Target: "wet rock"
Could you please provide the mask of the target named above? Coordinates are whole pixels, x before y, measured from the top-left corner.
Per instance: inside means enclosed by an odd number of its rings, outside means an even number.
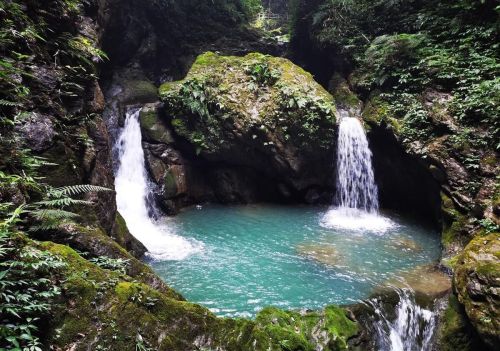
[[[104,95],[98,82],[96,80],[93,84],[93,88],[90,91],[90,98],[88,104],[90,113],[91,112],[96,113],[100,113],[104,110],[105,106],[105,100]]]
[[[500,342],[500,233],[492,233],[485,236],[478,235],[467,245],[463,253],[459,256],[455,269],[455,273],[453,281],[455,290],[457,294],[459,302],[463,305],[468,318],[475,329],[493,351]]]
[[[463,307],[458,301],[456,296],[452,294],[449,297],[448,305],[445,310],[440,313],[439,319],[439,323],[437,327],[436,338],[436,343],[438,350],[447,351],[466,351],[485,350],[486,346],[481,341],[468,320]]]
[[[112,231],[112,238],[132,255],[137,258],[142,258],[147,251],[145,246],[130,233],[128,229],[125,221],[118,211],[116,213],[116,217],[114,225]]]
[[[55,134],[54,126],[50,117],[40,113],[32,112],[27,115],[20,125],[16,127],[17,131],[21,133],[27,146],[31,149],[37,152],[41,152],[48,149],[53,145],[53,141]]]

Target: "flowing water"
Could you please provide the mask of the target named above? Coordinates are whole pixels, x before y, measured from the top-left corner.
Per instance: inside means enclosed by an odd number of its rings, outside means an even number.
[[[361,123],[357,118],[351,117],[343,117],[339,125],[337,160],[337,172],[336,183],[337,187],[336,196],[336,204],[342,208],[359,209],[373,213],[377,213],[379,208],[378,201],[378,191],[375,181],[373,169],[371,160],[372,156],[365,133]]]
[[[203,251],[188,257],[182,261],[151,261],[152,266],[163,279],[190,300],[203,304],[220,316],[252,316],[264,306],[272,305],[288,309],[305,308],[321,308],[328,304],[344,304],[357,302],[368,297],[374,288],[406,270],[434,261],[439,257],[439,239],[435,232],[397,217],[390,217],[395,226],[382,234],[375,231],[342,230],[322,227],[320,221],[326,209],[321,207],[301,206],[292,207],[255,205],[243,206],[213,206],[187,209],[169,221],[170,228],[180,235],[191,237],[204,244]]]
[[[147,196],[149,192],[149,184],[145,166],[140,125],[139,120],[140,109],[134,109],[127,112],[124,126],[118,139],[116,147],[118,151],[120,164],[115,176],[116,199],[118,210],[124,218],[131,233],[145,245],[148,250],[148,256],[159,259],[182,259],[201,249],[201,243],[173,234],[170,228],[164,223],[154,221],[151,217],[147,201]]]
[[[394,224],[387,218],[379,215],[378,191],[375,179],[371,160],[372,156],[364,129],[358,118],[351,117],[345,112],[341,115],[337,147],[336,180],[336,194],[334,200],[334,206],[326,213],[321,222],[323,226],[331,228],[343,228],[353,230],[363,230],[367,229],[381,231],[389,230]]]
[[[399,301],[395,309],[395,319],[389,320],[387,316],[392,314],[393,311],[385,311],[383,305],[380,300],[375,299],[368,302],[374,309],[375,317],[374,325],[376,332],[377,340],[377,346],[379,351],[426,351],[431,350],[431,343],[434,333],[437,317],[437,315],[431,310],[423,308],[417,305],[412,291],[407,289],[397,290]]]

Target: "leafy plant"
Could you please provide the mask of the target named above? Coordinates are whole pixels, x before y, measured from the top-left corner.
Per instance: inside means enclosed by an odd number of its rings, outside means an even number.
[[[15,225],[21,220],[20,216],[23,212],[23,207],[18,207],[11,213],[9,217],[0,222],[0,317],[0,347],[15,350],[25,350],[42,351],[42,346],[36,334],[38,330],[38,320],[50,311],[52,300],[60,294],[60,289],[52,283],[51,277],[66,265],[48,252],[29,246],[24,245],[22,237],[18,236],[15,231]]]
[[[68,220],[73,220],[79,216],[71,211],[64,210],[68,207],[78,205],[92,205],[93,203],[89,201],[73,198],[73,196],[90,192],[95,192],[112,191],[104,187],[92,185],[73,185],[57,188],[46,186],[47,191],[44,200],[35,202],[31,204],[27,207],[27,213],[33,216],[38,223],[30,228],[31,231],[43,231],[57,228],[61,224]]]
[[[279,70],[268,67],[270,66],[265,62],[261,62],[259,63],[255,63],[247,67],[246,72],[252,79],[256,84],[261,85],[272,85],[280,78],[281,74]]]
[[[120,258],[116,259],[105,256],[98,256],[98,257],[90,259],[89,261],[97,265],[102,268],[111,270],[116,271],[123,274],[126,274],[126,270],[128,265],[129,260],[121,259]]]

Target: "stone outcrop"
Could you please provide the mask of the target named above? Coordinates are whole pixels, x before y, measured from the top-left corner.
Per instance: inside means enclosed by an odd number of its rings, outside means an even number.
[[[459,301],[465,308],[465,312],[471,323],[480,335],[481,339],[493,349],[500,343],[500,322],[498,318],[500,311],[500,233],[492,233],[487,235],[478,235],[467,245],[464,251],[458,258],[455,267],[455,272],[453,282]]]
[[[304,201],[308,194],[311,199],[311,191],[321,195],[331,191],[331,158],[335,127],[335,110],[331,96],[304,71],[287,60],[254,53],[243,57],[227,57],[208,52],[198,57],[186,78],[181,81],[163,84],[160,89],[160,96],[164,103],[163,109],[151,106],[142,109],[141,118],[149,168],[156,182],[165,188],[163,192],[167,197],[187,192],[192,188],[209,188],[204,191],[209,199],[212,193],[220,202],[245,202],[263,200],[286,201]],[[193,187],[189,174],[204,171],[206,180]],[[163,158],[164,165],[157,163]],[[168,191],[169,183],[174,184]]]

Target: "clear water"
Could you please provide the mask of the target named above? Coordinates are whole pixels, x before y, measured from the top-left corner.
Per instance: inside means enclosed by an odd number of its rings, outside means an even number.
[[[221,316],[251,317],[265,306],[272,305],[287,309],[307,308],[312,309],[321,308],[328,304],[348,304],[367,298],[374,288],[388,279],[393,278],[401,271],[436,260],[440,256],[439,237],[435,232],[392,216],[392,226],[383,232],[366,230],[329,228],[321,225],[327,208],[302,206],[293,207],[258,205],[243,206],[208,206],[186,210],[174,218],[167,219],[166,225],[177,235],[203,244],[203,249],[181,260],[152,260],[151,265],[165,281],[184,295],[188,300],[202,304]]]

